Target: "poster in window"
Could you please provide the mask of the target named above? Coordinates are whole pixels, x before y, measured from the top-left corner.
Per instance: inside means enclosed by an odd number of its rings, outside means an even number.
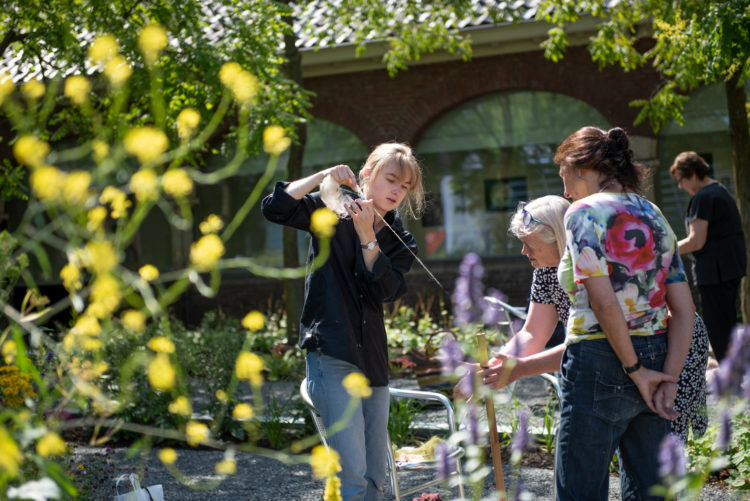
[[[485,207],[488,212],[502,212],[515,210],[518,202],[526,200],[527,196],[527,185],[525,177],[510,177],[512,178],[494,179],[488,179],[484,180]]]

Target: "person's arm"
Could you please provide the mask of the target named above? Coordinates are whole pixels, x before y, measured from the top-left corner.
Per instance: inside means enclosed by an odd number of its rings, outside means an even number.
[[[691,221],[688,227],[688,234],[686,238],[678,242],[679,255],[690,253],[701,250],[706,243],[708,227],[708,220],[697,218]]]
[[[292,182],[286,187],[285,191],[296,200],[300,200],[306,195],[321,184],[326,175],[331,174],[333,180],[340,184],[345,184],[357,191],[356,179],[353,173],[349,167],[345,165],[338,165],[325,169],[306,177]]]
[[[587,291],[590,300],[590,304],[602,330],[609,342],[613,350],[624,367],[635,366],[639,359],[633,346],[625,318],[616,296],[608,275],[597,275],[583,280],[583,284]],[[662,372],[651,370],[644,366],[628,375],[638,388],[642,397],[650,409],[666,419],[674,419],[677,413],[667,412],[662,408],[657,409],[654,400],[655,392],[662,382],[676,383],[678,379]]]
[[[558,371],[561,365],[563,355],[566,346],[562,344],[552,348],[520,358],[516,358],[503,354],[498,354],[493,358],[494,364],[481,372],[483,384],[495,390],[502,388],[521,378]]]

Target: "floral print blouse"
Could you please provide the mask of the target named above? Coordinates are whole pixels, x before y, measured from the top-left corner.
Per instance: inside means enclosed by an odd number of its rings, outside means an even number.
[[[565,216],[566,236],[566,249],[557,272],[560,284],[570,297],[572,305],[566,328],[566,344],[571,344],[587,339],[596,339],[605,337],[591,307],[583,280],[597,276],[609,276],[620,306],[625,316],[631,335],[651,335],[664,332],[667,328],[666,285],[672,283],[686,280],[683,264],[679,256],[675,234],[657,206],[639,195],[628,193],[602,193],[592,195],[572,204]]]

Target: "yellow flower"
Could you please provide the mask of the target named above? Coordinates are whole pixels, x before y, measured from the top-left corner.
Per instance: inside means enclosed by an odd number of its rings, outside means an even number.
[[[236,473],[236,463],[235,459],[231,458],[227,458],[215,464],[215,469],[216,473],[220,475],[232,475]]]
[[[127,60],[118,55],[116,55],[107,61],[104,67],[104,72],[114,87],[118,87],[128,80],[132,73],[132,69]]]
[[[148,347],[153,351],[159,353],[169,354],[174,353],[175,349],[174,343],[169,339],[163,336],[152,337],[148,342]]]
[[[135,173],[131,178],[129,186],[131,190],[135,195],[137,200],[142,201],[148,201],[158,199],[158,179],[155,173],[152,169],[144,169]]]
[[[97,351],[101,349],[103,345],[102,341],[96,338],[84,337],[81,344],[83,349],[88,352],[93,352]]]
[[[24,459],[18,446],[11,436],[9,435],[4,427],[0,427],[0,470],[4,470],[6,472],[12,477],[18,473],[18,466]]]
[[[71,330],[72,333],[76,335],[87,336],[95,336],[99,335],[101,331],[101,327],[97,318],[89,315],[82,315],[77,319],[75,324]]]
[[[167,34],[163,27],[156,24],[146,24],[140,32],[138,39],[138,44],[140,49],[144,55],[146,62],[150,65],[156,62],[159,54],[166,46],[168,41]]]
[[[154,280],[159,277],[159,273],[158,269],[154,266],[150,264],[147,264],[140,268],[138,272],[142,279],[149,282]]]
[[[165,172],[162,178],[162,184],[166,193],[176,198],[185,196],[191,193],[193,188],[193,182],[192,180],[183,169],[172,169],[166,172]]]
[[[74,347],[75,347],[76,337],[72,333],[68,333],[63,339],[62,344],[63,348],[67,353],[71,353]]]
[[[264,317],[262,313],[258,311],[253,310],[244,317],[242,321],[242,326],[249,330],[254,331],[258,331],[264,327]]]
[[[343,379],[342,384],[349,394],[354,397],[361,398],[369,398],[372,394],[372,390],[370,387],[370,383],[366,376],[359,372],[351,372]]]
[[[65,289],[71,292],[77,290],[81,289],[82,285],[80,278],[80,269],[76,266],[68,262],[61,270],[59,276],[63,281],[63,285]]]
[[[340,493],[341,483],[340,479],[337,476],[333,475],[327,478],[326,480],[324,492],[324,501],[343,501]]]
[[[27,166],[33,168],[42,165],[44,159],[48,154],[50,150],[49,144],[31,135],[27,135],[19,138],[14,145],[13,151],[15,156],[18,161]]]
[[[167,355],[163,353],[158,353],[150,363],[147,369],[147,374],[150,385],[157,391],[166,391],[170,390],[174,387],[176,379],[176,373]]]
[[[180,396],[168,405],[168,409],[170,413],[180,415],[185,417],[189,417],[192,413],[192,408],[190,403],[188,399],[184,396]]]
[[[210,214],[204,221],[199,224],[199,228],[202,234],[216,233],[222,229],[224,225],[220,217],[214,214]]]
[[[73,205],[81,205],[85,203],[88,197],[89,188],[91,183],[91,174],[86,171],[75,170],[65,176],[65,183],[63,189],[63,196],[67,202]]]
[[[64,89],[64,95],[70,99],[75,105],[81,105],[87,102],[89,93],[91,92],[91,85],[88,79],[81,75],[74,75],[66,78]]]
[[[87,229],[92,232],[94,232],[100,229],[103,221],[106,219],[107,214],[107,210],[103,207],[97,206],[88,211],[87,216]]]
[[[311,216],[310,224],[310,228],[313,234],[320,238],[325,237],[331,237],[335,232],[335,226],[339,220],[335,213],[326,207],[322,207],[314,211]]]
[[[52,166],[45,166],[34,169],[30,176],[30,182],[32,190],[37,198],[44,202],[51,202],[58,199],[62,194],[62,190],[65,184],[66,176],[63,172]]]
[[[272,126],[266,127],[263,134],[263,147],[265,152],[274,155],[279,155],[285,151],[289,146],[291,141],[287,136],[286,138],[284,130],[281,126],[273,125]]]
[[[98,200],[102,203],[109,203],[111,208],[111,215],[113,219],[118,219],[127,215],[127,208],[131,206],[131,202],[123,192],[116,188],[111,186],[106,186]]]
[[[91,145],[92,149],[92,156],[95,162],[99,163],[108,155],[109,151],[109,146],[101,140],[94,140]]]
[[[92,240],[87,243],[85,247],[85,258],[87,267],[94,273],[98,275],[102,275],[106,274],[116,266],[119,262],[118,256],[111,242],[107,240]]]
[[[178,135],[182,140],[188,139],[193,135],[199,124],[201,116],[198,111],[192,108],[185,108],[178,114],[176,121]]]
[[[238,63],[233,62],[223,64],[219,72],[220,79],[223,85],[230,89],[235,99],[242,104],[246,104],[250,102],[257,92],[258,83],[256,78],[251,74],[243,69]]]
[[[327,477],[336,475],[337,472],[341,471],[339,454],[334,449],[326,447],[322,445],[317,445],[312,451],[310,458],[310,464],[312,468],[314,477],[318,479],[322,479]]]
[[[239,420],[246,420],[250,419],[254,416],[254,412],[251,406],[245,403],[240,403],[234,407],[232,414],[232,418]]]
[[[189,445],[195,446],[208,440],[209,436],[209,431],[208,427],[204,424],[193,421],[189,421],[186,426],[186,438]]]
[[[37,79],[32,79],[25,83],[21,87],[21,91],[24,96],[27,100],[36,100],[40,98],[44,95],[45,89],[45,85]]]
[[[170,448],[164,448],[158,451],[158,457],[162,463],[166,465],[170,465],[177,461],[177,453],[174,449]]]
[[[118,42],[114,36],[109,34],[101,36],[94,41],[89,48],[88,53],[89,59],[95,64],[100,64],[105,63],[118,54],[119,48]]]
[[[210,234],[202,237],[196,242],[190,245],[190,260],[196,267],[200,271],[207,271],[212,268],[225,253],[225,249],[222,241],[216,234]]]
[[[123,144],[127,152],[139,159],[139,162],[144,163],[155,160],[167,150],[169,143],[167,136],[161,130],[148,126],[133,128],[127,133],[124,139]]]
[[[43,457],[56,456],[63,455],[66,451],[67,447],[64,441],[57,433],[51,432],[47,432],[37,443],[36,448],[37,452]]]
[[[115,312],[118,308],[122,297],[120,291],[118,282],[112,275],[106,274],[98,277],[92,285],[92,289],[90,297],[93,306],[97,305],[102,313],[99,318],[104,318],[107,314]]]
[[[8,340],[3,344],[2,349],[2,355],[7,365],[10,365],[14,363],[17,352],[17,348],[15,340]]]
[[[130,309],[124,312],[121,317],[123,323],[125,327],[134,332],[139,333],[143,333],[146,329],[146,318],[144,314],[137,310]]]
[[[250,381],[253,385],[257,386],[261,385],[263,380],[262,375],[262,371],[264,367],[264,362],[262,358],[255,354],[247,351],[243,351],[237,356],[235,367],[237,379]]]
[[[10,76],[5,72],[0,72],[0,105],[4,102],[5,98],[13,93],[15,89],[15,85],[12,80]]]
[[[220,389],[215,392],[215,395],[218,401],[224,403],[228,401],[228,397],[227,393],[223,390]]]

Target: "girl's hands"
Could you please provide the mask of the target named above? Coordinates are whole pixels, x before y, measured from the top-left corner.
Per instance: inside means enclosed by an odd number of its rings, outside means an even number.
[[[347,185],[357,192],[358,188],[356,178],[349,166],[345,165],[336,165],[323,171],[324,175],[330,175],[334,181],[340,184]]]
[[[353,200],[350,204],[345,205],[348,214],[352,219],[356,231],[360,241],[363,244],[376,240],[374,231],[375,213],[374,205],[372,200],[360,200]]]

